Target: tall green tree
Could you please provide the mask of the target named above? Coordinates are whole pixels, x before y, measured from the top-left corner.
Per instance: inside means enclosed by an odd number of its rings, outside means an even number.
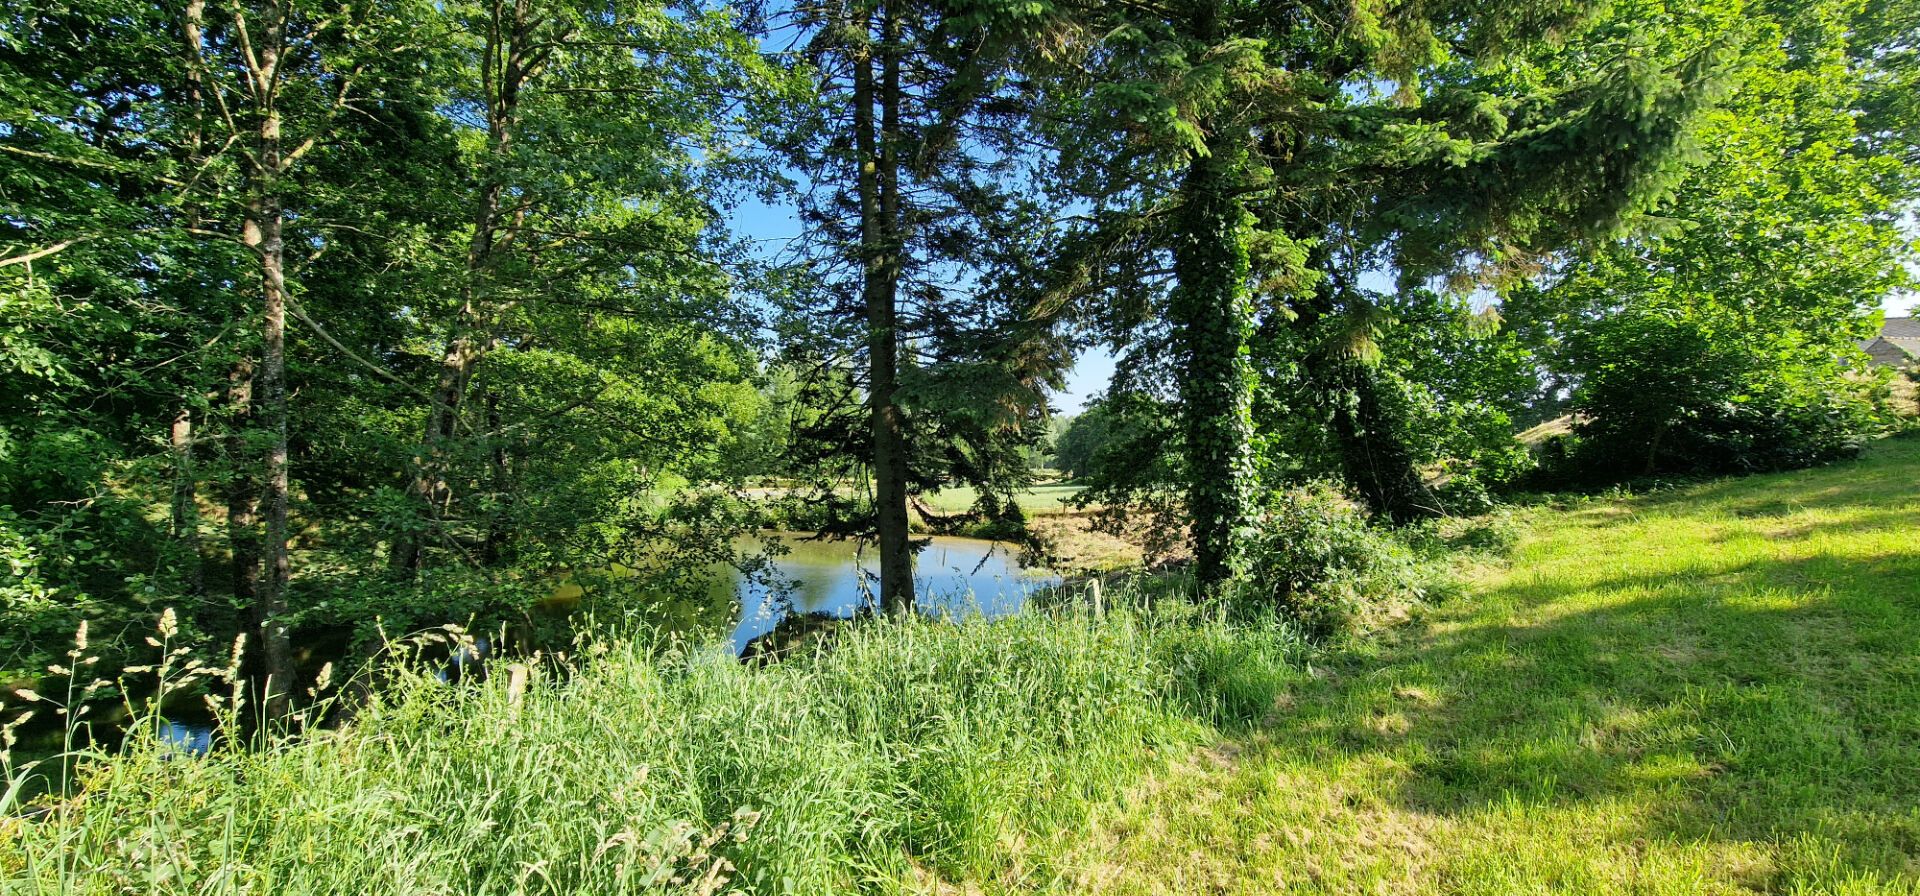
[[[36,644],[70,635],[78,611],[110,624],[141,608],[99,598],[131,578],[167,595],[187,590],[196,558],[155,526],[134,484],[168,477],[167,465],[149,449],[167,438],[180,409],[210,386],[195,363],[179,363],[231,335],[229,325],[198,315],[199,279],[185,273],[206,262],[179,209],[189,161],[182,147],[190,124],[175,113],[183,66],[170,13],[147,3],[15,3],[0,16],[0,219],[0,432],[0,538],[8,560],[0,577],[0,653],[18,659],[37,655]],[[215,270],[238,260],[236,252],[216,252]],[[238,311],[209,296],[225,316]]]
[[[214,209],[215,232],[236,235],[256,263],[258,351],[239,360],[228,397],[234,412],[246,421],[235,443],[243,463],[258,462],[258,474],[240,473],[232,478],[229,506],[235,599],[253,604],[259,639],[263,707],[271,719],[289,716],[295,675],[289,624],[291,451],[288,399],[287,326],[290,293],[287,218],[302,207],[300,168],[311,154],[334,143],[343,118],[361,102],[378,102],[386,91],[410,89],[413,73],[392,64],[391,54],[409,50],[429,9],[402,1],[337,9],[293,0],[260,0],[207,7],[189,3],[180,26],[186,40],[184,94],[195,129],[188,156],[208,155],[214,143],[235,176],[230,184],[213,178],[199,182],[214,194],[195,204]]]
[[[453,494],[461,457],[484,456],[489,470],[468,480],[490,483],[480,491],[497,497],[511,466],[510,447],[486,418],[499,412],[471,406],[482,362],[503,349],[517,353],[519,368],[567,350],[567,340],[541,330],[594,310],[606,315],[740,330],[725,302],[724,249],[712,243],[717,206],[740,162],[731,149],[766,111],[776,86],[732,10],[695,3],[633,3],[612,8],[541,0],[452,5],[446,10],[457,35],[443,80],[460,134],[462,162],[474,172],[453,198],[467,219],[445,291],[431,296],[428,313],[442,332],[431,338],[439,357],[408,484],[415,511],[395,526],[388,564],[403,573],[418,570],[429,546],[447,547],[456,522],[482,515],[474,497]],[[505,533],[496,525],[481,551],[497,553]]]
[[[1900,223],[1920,191],[1909,143],[1917,117],[1882,92],[1905,43],[1883,6],[1849,0],[1755,6],[1740,61],[1741,86],[1725,106],[1705,116],[1702,139],[1706,159],[1657,212],[1669,225],[1656,234],[1597,245],[1566,260],[1544,290],[1517,290],[1508,301],[1513,318],[1534,330],[1554,368],[1571,382],[1584,445],[1577,460],[1595,478],[1798,466],[1846,452],[1876,426],[1858,343],[1874,333],[1874,314],[1884,298],[1911,283],[1912,246]]]
[[[646,557],[681,570],[707,567],[732,522],[712,503],[668,499],[717,474],[718,452],[750,398],[756,321],[743,301],[742,255],[720,232],[721,209],[758,175],[741,150],[780,103],[780,75],[763,64],[742,10],[703,4],[631,4],[612,10],[550,5],[191,3],[171,8],[105,1],[10,7],[0,31],[1,152],[5,153],[0,269],[8,315],[0,408],[0,483],[7,657],[34,672],[81,616],[105,625],[179,606],[183,627],[208,641],[246,632],[270,711],[287,711],[293,645],[305,637],[322,657],[347,633],[466,619],[519,620],[555,571]],[[425,445],[450,347],[468,345],[446,437]],[[364,576],[399,540],[420,546],[402,577]],[[423,468],[437,502],[417,500]]]
[[[1047,220],[1044,205],[1020,191],[1029,127],[1016,74],[1047,11],[997,0],[921,3],[854,0],[801,7],[796,24],[807,36],[805,56],[819,80],[821,111],[790,138],[791,162],[812,189],[802,197],[808,258],[816,284],[799,294],[799,315],[813,335],[799,350],[825,368],[855,368],[865,397],[862,423],[823,434],[863,461],[872,485],[869,518],[852,526],[876,539],[880,557],[879,603],[892,612],[912,608],[914,597],[909,501],[955,477],[1003,495],[1028,473],[1022,450],[1044,436],[1045,386],[1057,380],[1063,357],[1023,283]]]
[[[597,314],[644,328],[649,321],[739,334],[742,322],[726,299],[728,249],[715,243],[716,210],[742,172],[736,148],[771,111],[778,88],[734,10],[697,3],[629,3],[612,7],[545,0],[452,4],[446,11],[457,36],[443,79],[460,133],[461,162],[472,170],[453,200],[467,218],[445,290],[431,296],[426,310],[440,331],[429,339],[439,358],[409,479],[412,517],[395,526],[388,564],[403,573],[418,570],[430,545],[447,552],[453,530],[477,516],[498,515],[513,450],[496,420],[503,383],[473,406],[482,363],[502,350],[518,355],[510,367],[521,369],[568,355],[574,345],[563,333],[574,321]],[[460,478],[461,458],[484,457],[485,472]],[[476,495],[455,495],[458,478],[487,483]],[[505,533],[495,525],[481,552],[497,553]],[[617,392],[615,384],[588,379],[575,389]],[[570,398],[588,406],[601,400],[587,393]]]
[[[1656,4],[1619,5],[1603,20],[1589,4],[1473,2],[1418,6],[1195,1],[1169,5],[1106,5],[1080,19],[1098,40],[1082,68],[1093,77],[1065,95],[1059,119],[1073,124],[1063,160],[1109,235],[1076,243],[1095,254],[1146,250],[1166,261],[1133,265],[1133,273],[1172,275],[1163,303],[1132,303],[1166,320],[1185,427],[1193,542],[1199,581],[1209,589],[1234,577],[1256,495],[1249,339],[1268,316],[1293,317],[1309,326],[1356,290],[1360,273],[1385,270],[1414,284],[1431,276],[1493,276],[1568,242],[1612,233],[1674,181],[1696,113],[1713,97],[1731,8],[1717,3],[1676,14]],[[1105,274],[1126,268],[1100,260],[1077,268]]]

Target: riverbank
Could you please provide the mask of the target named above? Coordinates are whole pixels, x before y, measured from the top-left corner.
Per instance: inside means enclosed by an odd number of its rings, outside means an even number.
[[[1266,713],[1284,682],[1303,674],[1301,643],[1281,624],[1231,625],[1140,589],[1106,592],[1099,610],[1083,602],[995,621],[878,620],[839,631],[833,649],[763,667],[740,663],[722,646],[658,655],[632,642],[583,644],[579,655],[453,687],[422,676],[384,688],[350,725],[257,751],[220,746],[195,759],[156,736],[138,737],[119,757],[87,764],[78,793],[40,808],[38,818],[0,820],[0,877],[9,893],[381,892],[720,893],[914,892],[944,880],[1003,880],[1053,876],[1022,847],[1088,826],[1092,810],[1158,767]]]
[[[398,681],[350,725],[260,751],[216,749],[196,760],[156,736],[89,768],[80,791],[33,818],[0,820],[0,878],[7,893],[371,892],[980,893],[1807,893],[1920,893],[1913,845],[1920,842],[1920,602],[1920,438],[1875,444],[1863,459],[1818,470],[1727,480],[1635,498],[1576,500],[1518,511],[1518,551],[1474,569],[1466,593],[1340,652],[1311,651],[1277,622],[1230,624],[1156,591],[1181,582],[1145,579],[1103,595],[995,621],[874,620],[834,631],[833,650],[744,665],[719,646],[659,655],[629,641],[582,645],[578,656],[454,687],[423,677]]]

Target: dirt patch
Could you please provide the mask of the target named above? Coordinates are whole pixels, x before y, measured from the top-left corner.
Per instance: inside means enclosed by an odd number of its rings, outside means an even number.
[[[1142,533],[1127,532],[1124,536],[1095,530],[1091,513],[1056,513],[1032,517],[1028,525],[1047,545],[1053,557],[1051,565],[1059,572],[1070,575],[1106,572],[1139,565],[1144,557]]]

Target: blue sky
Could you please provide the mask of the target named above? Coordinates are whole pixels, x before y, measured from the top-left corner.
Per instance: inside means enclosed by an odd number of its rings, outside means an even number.
[[[749,198],[732,212],[730,226],[734,233],[755,241],[761,255],[774,256],[802,231],[796,208],[784,205],[772,205]],[[1105,346],[1096,346],[1079,357],[1067,376],[1065,390],[1053,397],[1053,405],[1058,411],[1068,414],[1080,413],[1087,403],[1103,394],[1113,376],[1117,358]],[[1890,316],[1920,313],[1920,293],[1908,293],[1889,296],[1882,301],[1882,308]]]
[[[766,203],[749,197],[731,212],[729,223],[730,230],[737,235],[754,241],[758,252],[764,257],[775,257],[802,232],[796,209],[790,205]],[[1089,351],[1080,357],[1066,378],[1067,388],[1053,397],[1052,403],[1058,411],[1069,414],[1079,413],[1089,401],[1103,394],[1114,372],[1116,357],[1102,345]]]

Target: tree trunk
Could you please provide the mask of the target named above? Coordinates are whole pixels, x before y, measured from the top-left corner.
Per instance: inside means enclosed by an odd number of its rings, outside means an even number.
[[[1248,343],[1253,329],[1247,283],[1249,215],[1236,195],[1229,175],[1236,160],[1233,147],[1221,145],[1191,159],[1183,186],[1180,233],[1173,250],[1177,284],[1170,298],[1169,317],[1182,374],[1179,385],[1187,440],[1188,488],[1196,577],[1204,594],[1232,580],[1239,573],[1243,535],[1252,523],[1253,475],[1251,404],[1253,376]]]
[[[206,592],[197,507],[197,481],[194,467],[193,428],[190,408],[182,406],[170,426],[169,442],[175,465],[176,477],[172,508],[172,528],[186,565],[183,574],[189,593],[197,596]],[[183,103],[189,111],[191,124],[185,147],[185,156],[189,165],[197,167],[202,162],[205,142],[203,50],[205,0],[186,0],[181,23],[185,55],[183,60],[185,71]],[[187,205],[188,221],[198,228],[203,223],[197,203],[189,201]]]
[[[256,252],[261,264],[262,304],[262,350],[256,397],[260,428],[266,434],[261,497],[265,531],[264,574],[255,603],[265,679],[262,688],[265,715],[278,721],[289,716],[294,666],[286,620],[290,561],[288,552],[289,468],[287,392],[285,374],[285,320],[286,286],[284,271],[283,211],[279,182],[285,166],[276,85],[287,11],[274,3],[262,33],[266,39],[258,41],[258,65],[253,69],[255,114],[259,118],[249,196],[242,232],[242,241]]]
[[[448,480],[449,444],[458,426],[460,408],[477,366],[494,344],[485,334],[484,281],[499,242],[502,202],[506,187],[497,174],[490,174],[476,198],[460,310],[452,323],[431,398],[416,468],[411,472],[409,490],[423,516],[437,516],[433,508],[446,504],[451,494]],[[505,163],[518,121],[518,98],[540,65],[531,59],[532,15],[530,0],[516,0],[510,12],[496,3],[489,23],[481,75],[487,99],[488,151],[497,163]],[[422,565],[423,533],[411,528],[396,534],[389,552],[389,568],[410,578]]]
[[[507,512],[511,505],[510,472],[506,437],[501,434],[502,424],[498,393],[490,389],[485,394],[486,423],[489,443],[490,487],[494,494],[480,560],[488,566],[495,566],[502,560],[507,536]]]
[[[859,169],[857,186],[861,215],[860,248],[863,264],[863,295],[868,333],[868,397],[873,456],[875,514],[880,566],[880,605],[888,613],[909,613],[914,607],[913,557],[906,491],[907,469],[903,414],[897,402],[898,348],[897,300],[900,269],[898,162],[900,81],[897,46],[899,39],[897,19],[888,11],[884,14],[881,83],[876,95],[871,47],[854,59],[854,113]],[[882,108],[877,138],[873,110],[876,99]]]
[[[229,540],[231,559],[231,593],[236,606],[247,608],[251,612],[257,607],[260,592],[261,546],[256,517],[259,499],[258,481],[255,464],[256,454],[249,438],[253,425],[254,366],[250,359],[241,359],[230,372],[227,393],[231,419],[227,441],[230,470],[226,490]],[[258,667],[258,645],[257,638],[248,655],[249,666]]]
[[[193,453],[191,411],[183,406],[177,413],[170,426],[169,444],[175,467],[175,481],[171,511],[171,529],[181,554],[182,574],[189,594],[198,595],[204,593],[204,578],[196,498],[197,484]]]

